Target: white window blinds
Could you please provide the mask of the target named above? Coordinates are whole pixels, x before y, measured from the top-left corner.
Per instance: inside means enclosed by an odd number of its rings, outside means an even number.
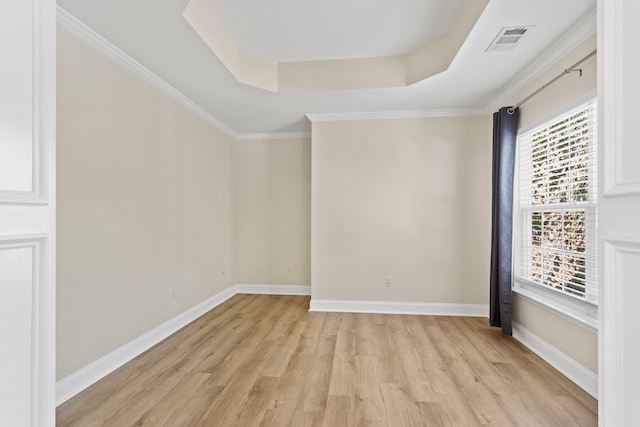
[[[597,241],[596,237],[597,157],[597,106],[594,100],[519,136],[518,141],[518,179],[516,203],[514,270],[516,279],[547,288],[597,305]]]

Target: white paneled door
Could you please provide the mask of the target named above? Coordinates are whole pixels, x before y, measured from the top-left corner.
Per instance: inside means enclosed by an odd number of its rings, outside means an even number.
[[[601,191],[598,229],[601,254],[600,285],[599,374],[599,407],[600,425],[610,427],[640,425],[640,133],[637,127],[640,116],[640,28],[636,21],[640,14],[640,2],[636,0],[598,0],[599,24],[598,30],[599,96],[599,121],[601,148]]]
[[[0,426],[53,426],[55,420],[55,149],[55,0],[0,0]]]

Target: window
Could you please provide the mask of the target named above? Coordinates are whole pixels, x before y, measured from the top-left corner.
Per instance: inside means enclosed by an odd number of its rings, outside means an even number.
[[[597,108],[595,100],[570,111],[518,137],[516,204],[514,259],[514,290],[529,291],[565,305],[583,307],[581,311],[593,314],[597,303],[597,250],[596,227],[597,203]],[[593,306],[585,311],[584,306]]]

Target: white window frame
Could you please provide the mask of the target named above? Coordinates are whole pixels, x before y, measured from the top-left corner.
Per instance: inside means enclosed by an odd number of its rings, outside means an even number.
[[[588,235],[597,233],[597,221],[595,217],[597,213],[597,185],[598,175],[596,169],[592,178],[596,182],[596,186],[590,186],[589,202],[577,204],[569,203],[564,206],[557,205],[552,208],[545,209],[545,205],[537,205],[524,207],[520,206],[520,185],[519,176],[520,162],[523,161],[520,149],[521,136],[537,129],[545,127],[562,118],[567,114],[580,107],[597,102],[595,94],[591,93],[586,96],[567,106],[538,122],[519,130],[518,135],[516,154],[514,192],[513,235],[514,239],[513,250],[513,267],[512,288],[515,293],[562,315],[572,321],[596,331],[598,327],[598,316],[597,295],[592,295],[590,300],[582,300],[571,296],[544,285],[539,284],[517,275],[516,265],[518,261],[519,243],[524,237],[528,223],[526,219],[526,213],[534,211],[548,211],[563,207],[569,209],[573,207],[584,208],[587,213],[591,211],[593,216],[592,227],[587,229],[587,240],[593,242],[597,242],[597,235]],[[597,244],[587,248],[586,256],[597,256]],[[593,160],[597,162],[597,152]]]

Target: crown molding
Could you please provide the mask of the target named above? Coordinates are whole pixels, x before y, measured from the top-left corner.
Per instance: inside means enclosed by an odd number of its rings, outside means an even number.
[[[217,118],[148,69],[104,38],[65,10],[57,5],[57,23],[62,27],[101,52],[136,75],[149,83],[207,122],[214,126],[230,137],[237,139],[239,134]]]
[[[468,116],[489,114],[491,112],[486,108],[455,108],[451,109],[425,110],[390,111],[370,112],[348,113],[331,113],[307,114],[307,118],[312,122],[339,121],[372,120],[395,119],[433,118],[438,117]]]
[[[597,26],[597,11],[595,10],[591,13],[587,14],[572,27],[567,33],[567,37],[559,40],[553,44],[534,60],[525,69],[510,80],[500,94],[495,97],[485,108],[486,110],[493,111],[501,107],[506,102],[525,88],[544,73],[550,69],[592,36],[596,34]]]
[[[484,115],[490,114],[509,99],[524,89],[537,78],[556,64],[577,47],[595,34],[597,25],[596,13],[594,11],[575,24],[568,32],[569,36],[555,43],[532,62],[533,66],[528,67],[509,81],[503,91],[484,107],[395,111],[306,114],[307,118],[312,122],[427,118]],[[311,136],[311,132],[255,133],[238,133],[131,57],[108,41],[58,5],[57,10],[57,20],[58,24],[172,98],[189,110],[235,140],[239,141],[307,138]]]
[[[191,111],[229,136],[239,141],[246,140],[262,140],[307,138],[311,137],[311,132],[238,133],[166,82],[154,73],[121,50],[58,5],[57,10],[57,23],[75,35],[169,96]],[[366,120],[385,119],[396,119],[459,116],[464,115],[480,115],[490,113],[484,109],[465,109],[422,110],[349,113],[310,114],[306,116],[312,121]]]
[[[246,140],[266,140],[283,139],[310,138],[311,132],[249,133],[238,133],[186,96],[141,64],[62,8],[57,5],[57,23],[64,28],[105,55],[155,87],[207,122],[235,140],[239,141]]]
[[[259,140],[267,140],[290,139],[302,139],[311,137],[311,132],[307,131],[302,132],[298,132],[266,133],[253,133],[237,134],[236,140],[240,141]]]

